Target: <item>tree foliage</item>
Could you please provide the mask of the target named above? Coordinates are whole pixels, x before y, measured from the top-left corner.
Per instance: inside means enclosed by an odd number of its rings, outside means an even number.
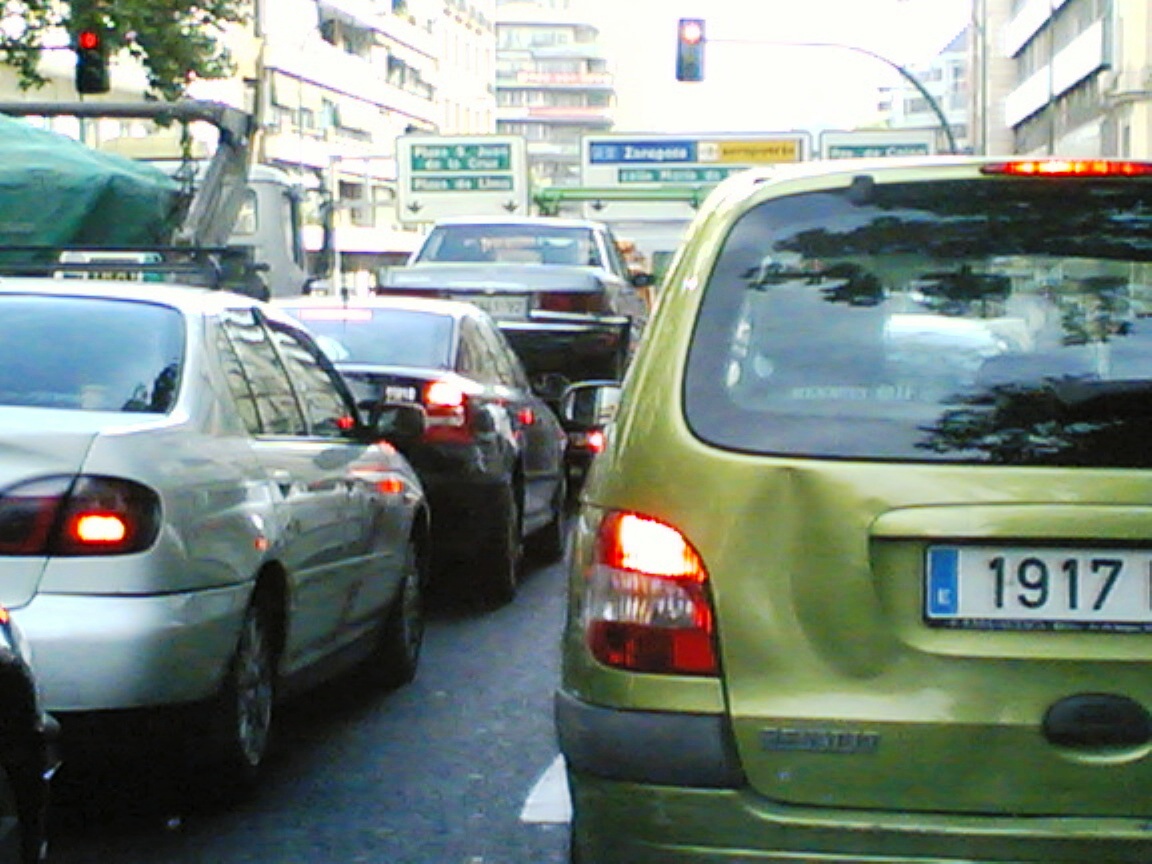
[[[60,33],[72,34],[91,27],[101,32],[110,58],[123,52],[139,61],[147,74],[151,95],[170,100],[182,97],[189,82],[195,78],[227,77],[234,69],[231,55],[221,39],[223,25],[247,23],[251,16],[251,0],[70,0],[0,0],[6,27],[0,35],[0,61],[16,69],[22,89],[34,89],[47,83],[39,67],[43,50],[54,50]]]

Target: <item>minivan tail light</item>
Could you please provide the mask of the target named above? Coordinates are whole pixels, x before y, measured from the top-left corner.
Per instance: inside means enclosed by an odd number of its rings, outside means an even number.
[[[698,554],[680,532],[665,523],[635,513],[617,512],[609,514],[601,524],[585,588],[584,627],[589,650],[598,661],[611,667],[654,674],[715,675],[719,672],[713,609],[707,592],[708,574]]]
[[[142,551],[154,543],[160,527],[160,502],[155,492],[133,481],[97,476],[54,476],[23,483],[0,492],[0,555],[19,556],[75,556],[125,554]]]

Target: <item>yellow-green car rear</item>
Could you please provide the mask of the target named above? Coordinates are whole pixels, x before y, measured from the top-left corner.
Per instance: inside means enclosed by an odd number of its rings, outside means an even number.
[[[573,393],[573,404],[615,409],[575,521],[557,724],[573,797],[573,860],[585,864],[697,862],[1148,862],[1152,854],[1152,166],[1117,162],[1020,162],[954,158],[833,163],[748,173],[721,185],[694,222],[663,286],[657,309],[615,407],[611,387]]]

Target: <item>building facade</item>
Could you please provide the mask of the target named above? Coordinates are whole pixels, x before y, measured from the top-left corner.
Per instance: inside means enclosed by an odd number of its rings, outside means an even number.
[[[1004,50],[1015,66],[1015,84],[1005,98],[1004,122],[1011,129],[1015,151],[1021,154],[1152,158],[1152,8],[1147,0],[1016,0],[1009,4],[1010,15],[1004,30]]]
[[[599,29],[575,11],[581,4],[564,0],[499,0],[497,11],[497,64],[496,69],[497,131],[502,134],[522,136],[526,141],[533,186],[572,186],[580,183],[581,140],[585,134],[606,132],[612,128],[615,97],[613,78],[599,42]]]

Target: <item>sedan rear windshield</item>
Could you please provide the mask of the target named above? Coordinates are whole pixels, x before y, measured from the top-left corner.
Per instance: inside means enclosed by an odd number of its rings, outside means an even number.
[[[440,369],[451,368],[455,358],[453,352],[455,325],[452,316],[431,312],[402,309],[335,307],[329,308],[285,307],[288,312],[306,325],[333,362]]]
[[[579,226],[554,226],[531,224],[486,224],[441,225],[433,229],[416,258],[422,262],[479,262],[522,263],[606,267],[596,244],[596,238],[590,229]]]
[[[1152,467],[1152,184],[1134,181],[1010,179],[872,185],[866,178],[847,189],[772,199],[750,211],[733,228],[708,282],[687,365],[686,417],[698,436],[719,446],[758,453],[853,459],[1037,465]]]
[[[0,405],[100,411],[166,413],[174,404],[184,358],[184,331],[182,315],[173,308],[146,303],[95,298],[0,295]]]

